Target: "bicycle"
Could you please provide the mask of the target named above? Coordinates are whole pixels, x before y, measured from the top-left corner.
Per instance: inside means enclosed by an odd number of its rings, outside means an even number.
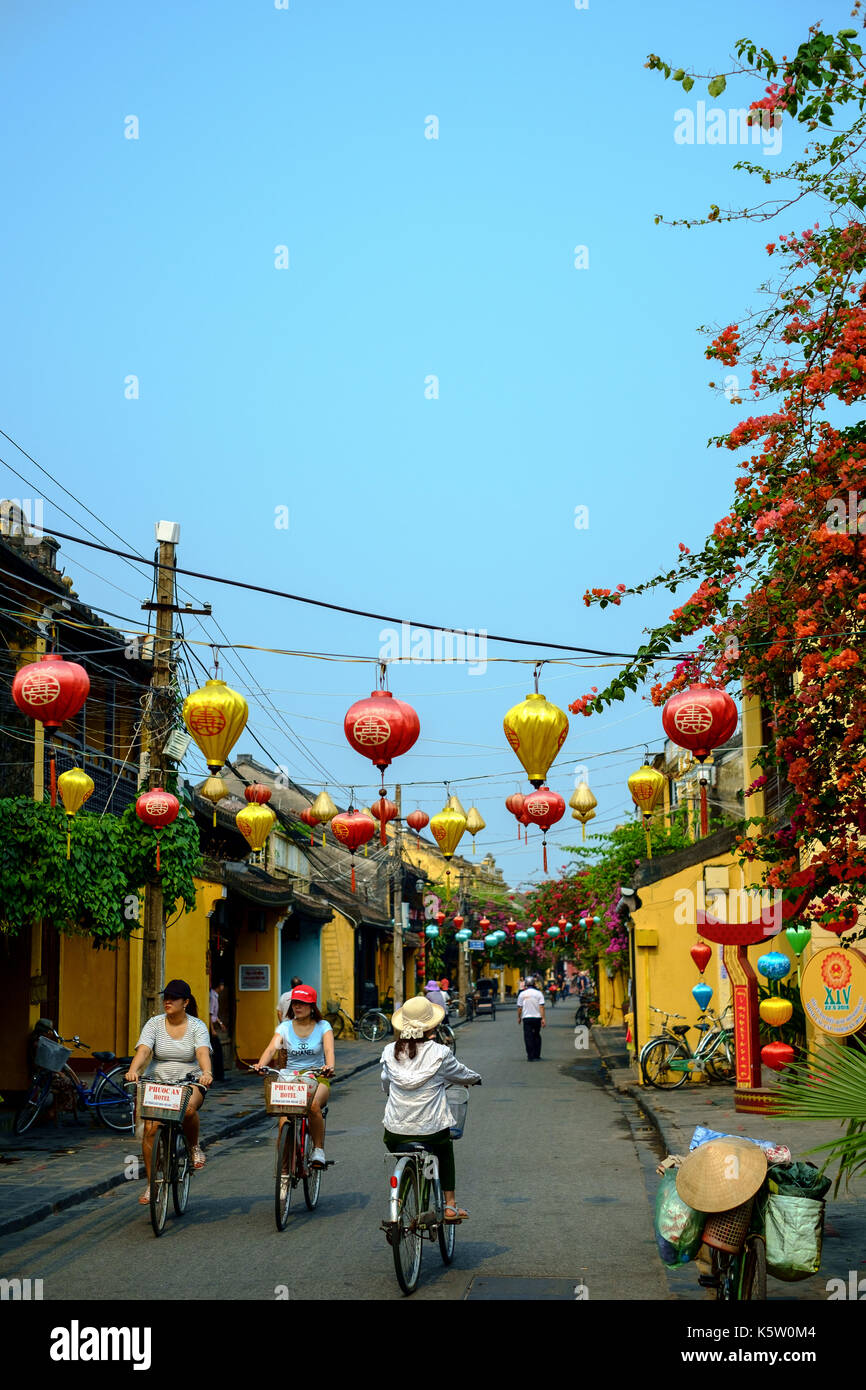
[[[738,1234],[739,1248],[735,1251],[704,1245],[701,1250],[710,1254],[710,1273],[698,1275],[701,1287],[714,1289],[716,1301],[765,1301],[767,1294],[767,1275],[766,1244],[762,1213],[767,1180],[752,1201],[746,1234]],[[730,1215],[736,1220],[736,1208]],[[722,1213],[718,1218],[724,1221],[726,1214]],[[706,1253],[701,1263],[706,1264]]]
[[[117,1060],[112,1051],[94,1051],[77,1036],[64,1039],[53,1029],[52,1036],[42,1035],[37,1039],[34,1057],[36,1070],[26,1100],[15,1116],[14,1131],[17,1135],[25,1133],[33,1124],[42,1110],[49,1102],[58,1076],[66,1080],[76,1093],[76,1117],[78,1107],[95,1111],[98,1118],[110,1129],[120,1132],[132,1132],[134,1125],[132,1106],[123,1080],[129,1061],[105,1072],[102,1065]],[[65,1043],[71,1043],[75,1048],[88,1049],[99,1064],[91,1086],[85,1087],[68,1062],[71,1052]]]
[[[676,1089],[683,1086],[693,1071],[704,1071],[711,1079],[726,1082],[734,1079],[735,1071],[733,1032],[714,1011],[708,1009],[695,1025],[685,1024],[670,1026],[669,1019],[684,1016],[650,1006],[651,1010],[663,1017],[662,1032],[648,1040],[641,1050],[639,1060],[644,1083],[659,1089]],[[696,1027],[702,1036],[697,1048],[693,1050],[686,1036],[691,1027]],[[706,1017],[711,1017],[712,1023],[706,1022]]]
[[[327,1001],[328,1007],[325,1016],[331,1025],[335,1038],[343,1037],[347,1026],[358,1036],[369,1041],[376,1041],[387,1036],[391,1030],[391,1022],[389,1017],[383,1010],[372,1008],[363,1011],[359,1019],[355,1019],[343,1007],[342,1001],[347,997],[342,995]]]
[[[159,1237],[164,1229],[167,1215],[169,1185],[171,1189],[175,1215],[182,1216],[187,1209],[192,1165],[189,1149],[182,1125],[193,1087],[201,1073],[189,1072],[183,1080],[173,1084],[163,1084],[144,1079],[126,1083],[129,1088],[141,1087],[138,1109],[139,1117],[159,1121],[153,1140],[149,1178],[150,1200],[150,1218],[155,1237]]]
[[[448,1047],[452,1054],[456,1055],[456,1034],[445,1018],[438,1026],[435,1035],[435,1041]]]
[[[389,1217],[380,1225],[392,1250],[397,1281],[404,1294],[412,1295],[419,1282],[424,1240],[438,1241],[442,1262],[448,1267],[454,1259],[457,1222],[446,1222],[444,1218],[444,1196],[439,1176],[438,1158],[420,1143],[408,1143],[405,1150],[389,1153],[385,1160],[386,1165],[397,1159],[390,1177]],[[462,1137],[468,1105],[468,1089],[454,1086],[464,1094],[464,1099],[450,1101],[457,1110],[457,1123],[451,1130],[452,1139]]]
[[[311,1159],[313,1144],[308,1121],[310,1101],[315,1092],[301,1074],[294,1080],[287,1080],[280,1071],[270,1067],[256,1069],[266,1075],[266,1113],[286,1117],[277,1135],[275,1166],[275,1215],[277,1231],[284,1230],[288,1222],[294,1189],[301,1183],[307,1208],[312,1211],[318,1206],[323,1170],[334,1165],[334,1160],[312,1166]],[[326,1105],[321,1112],[326,1122],[328,1110]],[[268,1085],[267,1076],[277,1078]],[[320,1073],[313,1073],[317,1083]]]
[[[591,1027],[598,1019],[598,1006],[596,1001],[588,996],[581,996],[575,1012],[575,1026]]]

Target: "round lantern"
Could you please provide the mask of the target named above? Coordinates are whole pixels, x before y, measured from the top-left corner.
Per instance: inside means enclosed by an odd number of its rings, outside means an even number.
[[[701,982],[692,987],[692,994],[702,1012],[705,1011],[713,994],[713,989],[707,983]]]
[[[407,823],[416,833],[416,843],[420,844],[420,832],[429,824],[430,818],[428,814],[418,809],[414,810],[406,817]]]
[[[785,934],[789,943],[797,956],[799,956],[811,940],[811,928],[807,927],[790,927],[785,929]]]
[[[503,721],[503,727],[508,742],[522,764],[532,785],[537,788],[543,785],[549,769],[567,736],[569,725],[565,712],[550,702],[536,690],[508,711]]]
[[[559,794],[550,790],[546,785],[525,797],[524,810],[530,822],[538,825],[543,831],[544,859],[544,872],[547,873],[547,857],[546,834],[548,829],[563,817],[565,810],[565,801]]]
[[[515,817],[518,821],[518,840],[520,840],[520,828],[521,818],[523,811],[524,796],[518,792],[508,797],[505,802],[507,808]]]
[[[80,768],[73,768],[61,774],[57,780],[57,788],[62,800],[66,814],[70,821],[93,793],[94,785],[93,779]],[[71,845],[71,833],[69,823],[67,829],[67,843],[66,858],[70,859]]]
[[[435,938],[439,936],[439,929],[434,923],[429,923],[425,930],[425,936],[429,938]]]
[[[396,804],[383,796],[379,800],[372,803],[370,809],[372,814],[380,824],[380,842],[383,847],[387,845],[386,824],[397,817],[397,809]]]
[[[703,974],[712,955],[712,949],[710,945],[704,941],[700,940],[690,948],[690,953],[693,960],[700,973]]]
[[[473,838],[473,856],[475,853],[475,836],[481,831],[486,828],[486,823],[476,808],[472,806],[466,816],[466,830]]]
[[[528,939],[528,932],[521,930],[515,933],[514,937],[515,941],[523,943]]]
[[[479,921],[479,926],[482,931],[486,930],[490,926],[490,922],[486,915],[483,915]]]
[[[785,953],[774,951],[761,956],[756,964],[759,972],[771,981],[783,979],[791,970],[791,962]]]
[[[382,775],[393,759],[403,754],[415,744],[420,732],[420,724],[417,713],[410,705],[395,698],[390,691],[381,689],[373,692],[369,698],[360,700],[351,706],[344,719],[344,732],[349,743],[356,751],[369,759]]]
[[[776,1027],[782,1026],[791,1018],[793,1011],[793,1005],[791,1001],[778,997],[771,997],[761,1001],[759,1007],[760,1016],[769,1026]]]
[[[326,843],[324,828],[333,818],[337,813],[338,808],[328,794],[327,790],[323,790],[316,798],[312,805],[311,810],[317,824],[323,825],[322,839],[323,847]]]
[[[546,935],[550,938],[554,938],[560,936],[560,928],[556,925],[549,927],[546,931]]]
[[[256,803],[252,803],[244,807],[236,816],[236,825],[254,852],[258,853],[262,850],[269,835],[276,821],[276,816],[269,806]]]
[[[156,870],[160,872],[160,854],[159,831],[175,821],[180,811],[180,803],[175,796],[161,788],[154,788],[139,794],[135,804],[136,814],[142,822],[157,831]]]
[[[216,826],[216,811],[217,803],[229,795],[229,787],[221,777],[210,776],[205,782],[199,791],[202,796],[213,803],[213,825]]]
[[[630,776],[627,784],[633,800],[642,814],[646,840],[647,858],[652,858],[652,850],[649,823],[649,817],[663,796],[666,780],[661,772],[645,764]]]
[[[56,766],[51,740],[52,731],[77,714],[86,700],[90,690],[90,682],[86,669],[77,663],[65,661],[60,655],[44,654],[37,661],[21,667],[14,676],[11,693],[15,704],[20,711],[42,724],[48,732],[51,806],[56,806]]]
[[[737,722],[737,709],[733,700],[724,690],[696,683],[688,689],[672,696],[665,705],[662,712],[663,727],[668,736],[676,745],[691,750],[698,762],[704,762],[713,749],[727,742],[735,730]],[[706,777],[700,777],[700,802],[701,836],[708,834],[707,786]]]
[[[596,814],[597,800],[592,793],[586,781],[581,781],[570,798],[569,805],[572,809],[572,817],[580,822],[582,826],[582,839],[585,840],[585,828],[588,821],[594,818]]]
[[[299,812],[299,817],[302,822],[310,828],[310,845],[314,845],[314,829],[318,822],[312,811],[312,807],[305,807]]]
[[[376,834],[375,823],[368,815],[350,808],[347,812],[337,814],[330,822],[331,831],[340,844],[349,850],[352,857],[351,878],[351,891],[355,892],[355,875],[354,856],[357,849],[368,842]]]
[[[206,681],[205,686],[187,695],[182,708],[182,716],[187,729],[205,758],[208,767],[214,776],[220,771],[246,725],[249,711],[246,699],[220,679]]]
[[[472,934],[469,929],[463,928],[455,934],[455,940],[462,943],[470,939]]]
[[[456,930],[459,931],[464,927],[464,918],[461,914],[456,914],[453,919],[453,924]]]
[[[494,946],[498,944],[498,937],[496,933],[490,933],[483,938],[486,946]]]
[[[525,928],[525,936],[529,939],[533,939],[537,935],[537,931],[535,927],[531,925]]]
[[[761,1059],[764,1064],[774,1070],[780,1071],[792,1063],[795,1059],[794,1049],[790,1045],[780,1041],[776,1041],[765,1045],[761,1049]]]
[[[249,803],[266,804],[271,800],[272,792],[270,788],[263,784],[259,783],[252,783],[244,788],[244,794],[245,800]]]

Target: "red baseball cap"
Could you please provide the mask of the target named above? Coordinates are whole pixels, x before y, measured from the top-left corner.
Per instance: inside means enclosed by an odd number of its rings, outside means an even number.
[[[317,1005],[317,993],[315,989],[311,987],[302,985],[297,987],[291,991],[290,1001],[304,1002],[313,1005]]]

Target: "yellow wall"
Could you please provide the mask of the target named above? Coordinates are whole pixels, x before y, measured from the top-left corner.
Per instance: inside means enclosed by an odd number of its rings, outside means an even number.
[[[237,934],[235,950],[235,1048],[239,1057],[248,1062],[257,1060],[274,1034],[276,1026],[276,1006],[279,995],[279,934],[275,927],[281,913],[273,910],[266,914],[266,929],[262,932],[242,928]],[[239,990],[240,970],[241,965],[270,966],[270,988],[266,990]]]
[[[354,966],[355,950],[355,927],[335,906],[331,921],[324,925],[321,932],[321,997],[323,1013],[328,1000],[344,996],[343,1007],[355,1018]]]
[[[70,936],[60,934],[60,1001],[58,1030],[62,1036],[69,1037],[77,1034],[94,1050],[111,1050],[121,1056],[127,1053],[129,1030],[129,944],[123,941],[114,949],[93,950],[90,936]],[[80,1062],[87,1054],[75,1053]]]
[[[612,978],[608,977],[602,960],[599,970],[599,1021],[602,1026],[619,1027],[623,1025],[623,1006],[626,996],[626,977],[620,969]]]

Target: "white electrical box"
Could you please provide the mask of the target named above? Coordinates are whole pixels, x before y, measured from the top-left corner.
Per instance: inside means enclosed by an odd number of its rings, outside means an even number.
[[[155,524],[155,537],[157,542],[162,542],[174,544],[178,544],[180,539],[180,524],[169,521],[160,521]]]

